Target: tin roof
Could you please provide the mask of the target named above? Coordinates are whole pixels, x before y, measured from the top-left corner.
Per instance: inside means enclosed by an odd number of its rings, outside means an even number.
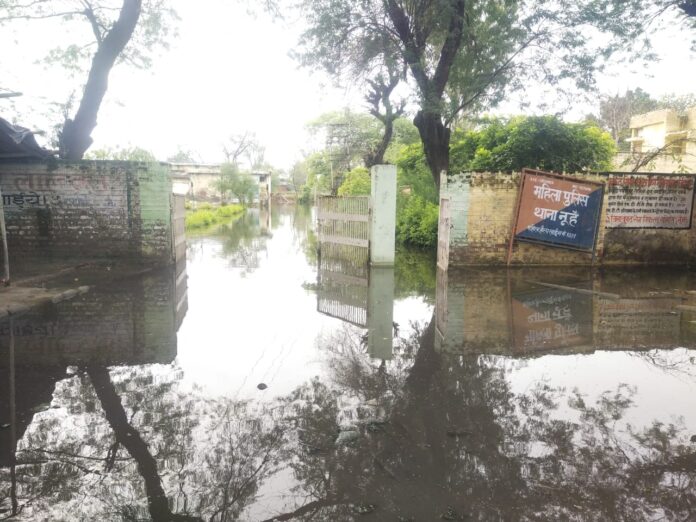
[[[31,130],[23,127],[14,125],[0,117],[0,159],[13,158],[47,158],[53,156],[52,152],[45,149],[38,145]]]

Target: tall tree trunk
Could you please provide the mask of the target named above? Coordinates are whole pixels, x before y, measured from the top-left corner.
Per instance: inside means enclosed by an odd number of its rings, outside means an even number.
[[[97,125],[97,116],[108,86],[109,75],[118,58],[130,40],[140,17],[142,6],[142,0],[124,0],[118,19],[101,41],[98,41],[98,47],[93,59],[88,78],[79,107],[74,119],[67,119],[61,132],[59,148],[60,156],[65,159],[74,160],[81,159],[92,143],[91,133]]]
[[[427,163],[430,169],[437,188],[439,189],[440,185],[441,172],[449,169],[449,149],[451,133],[450,129],[443,124],[440,114],[431,112],[419,111],[414,120],[414,124],[418,129],[423,145]]]
[[[381,141],[375,149],[367,154],[365,158],[366,167],[369,169],[370,167],[384,163],[384,156],[393,136],[393,132],[394,124],[393,126],[394,119],[389,117],[384,119],[383,123],[385,128]]]
[[[109,372],[105,367],[97,366],[87,367],[87,374],[100,401],[107,420],[115,435],[117,442],[122,445],[136,462],[139,473],[144,479],[145,487],[150,515],[155,522],[186,522],[203,521],[199,518],[176,514],[172,513],[158,472],[156,461],[140,434],[130,423],[121,401],[111,380]]]

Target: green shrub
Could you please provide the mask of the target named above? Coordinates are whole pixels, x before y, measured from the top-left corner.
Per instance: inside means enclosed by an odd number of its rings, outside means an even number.
[[[208,204],[204,204],[199,209],[187,213],[185,220],[185,226],[186,230],[202,229],[237,216],[243,213],[245,209],[242,205],[234,204],[214,208]]]
[[[199,209],[188,214],[185,219],[185,229],[190,229],[205,228],[216,222],[215,215],[213,211],[205,209]]]
[[[370,173],[366,167],[357,167],[347,173],[341,185],[338,189],[338,196],[355,196],[370,195],[371,191],[371,182]]]
[[[305,205],[311,204],[312,200],[312,188],[308,185],[304,185],[301,190],[298,196],[298,203]]]
[[[423,248],[435,248],[437,241],[439,209],[437,205],[416,195],[409,196],[400,196],[397,206],[396,236],[398,241],[403,244]]]
[[[219,207],[216,211],[216,215],[220,218],[226,218],[233,217],[243,212],[244,208],[242,205],[232,204],[231,205],[227,205]]]

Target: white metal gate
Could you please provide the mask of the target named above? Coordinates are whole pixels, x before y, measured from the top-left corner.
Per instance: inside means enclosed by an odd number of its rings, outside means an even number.
[[[330,243],[351,246],[369,248],[370,206],[370,197],[366,196],[346,197],[322,196],[317,199],[318,237],[320,243]]]

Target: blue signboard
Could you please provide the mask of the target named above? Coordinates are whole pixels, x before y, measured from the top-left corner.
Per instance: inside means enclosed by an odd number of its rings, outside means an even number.
[[[537,171],[525,171],[522,178],[517,218],[514,234],[516,240],[540,243],[566,248],[591,252],[594,251],[604,192],[604,184],[584,181]]]

